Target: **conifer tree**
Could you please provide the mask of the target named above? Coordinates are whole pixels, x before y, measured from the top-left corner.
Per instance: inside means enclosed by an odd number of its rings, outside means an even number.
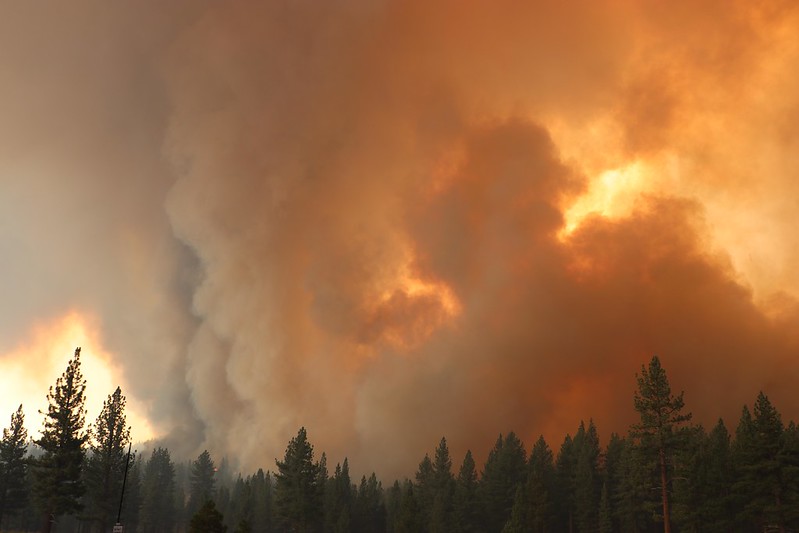
[[[406,480],[402,488],[402,494],[399,511],[394,527],[395,533],[419,533],[424,530],[421,520],[421,509],[418,505],[413,483]]]
[[[130,428],[126,422],[125,408],[126,400],[119,387],[104,402],[102,410],[94,425],[89,444],[89,455],[86,463],[85,474],[88,501],[87,514],[98,524],[100,531],[107,531],[115,521],[127,458],[127,448],[130,441]]]
[[[529,510],[530,508],[527,499],[527,492],[524,485],[520,485],[517,489],[514,500],[510,516],[501,531],[503,533],[531,533]]]
[[[317,485],[318,481],[318,465],[313,460],[313,447],[308,441],[306,431],[304,427],[298,431],[298,435],[289,442],[283,461],[275,460],[279,471],[276,475],[276,501],[278,514],[282,522],[288,530],[302,533],[312,531],[321,520],[322,503]]]
[[[760,392],[754,405],[754,418],[747,417],[748,411],[744,411],[739,429],[739,453],[741,480],[747,500],[746,509],[748,515],[759,527],[776,526],[779,531],[784,531],[790,520],[792,510],[788,501],[795,502],[799,468],[786,443],[785,429],[779,414],[770,402],[767,396]]]
[[[376,476],[373,472],[368,479],[364,475],[360,483],[355,504],[356,510],[354,520],[355,530],[365,533],[383,533],[386,528],[386,514],[385,505],[383,501],[383,492],[381,483],[377,480]]]
[[[565,437],[557,456],[556,465],[556,489],[557,529],[571,533],[574,529],[574,508],[575,504],[574,487],[576,456],[575,447],[571,437],[568,433]]]
[[[489,453],[480,485],[480,491],[485,510],[484,521],[484,530],[488,532],[500,532],[510,516],[518,487],[526,481],[526,454],[523,444],[514,433],[510,431],[504,440],[500,434],[494,448]]]
[[[217,510],[213,501],[208,499],[192,517],[188,529],[189,533],[226,533],[227,529],[223,522],[223,515]]]
[[[325,496],[325,531],[339,532],[344,533],[345,528],[351,528],[353,505],[352,484],[349,473],[349,466],[348,459],[345,458],[342,465],[337,464],[334,473],[333,477],[328,480],[328,489]]]
[[[611,496],[619,526],[622,531],[648,531],[651,527],[652,517],[661,503],[656,496],[653,490],[652,480],[656,477],[655,464],[647,460],[639,447],[629,439],[620,439],[617,445],[620,449],[618,465],[614,477],[615,493]]]
[[[434,473],[432,461],[427,453],[420,463],[415,476],[414,496],[416,504],[420,507],[420,518],[424,532],[428,530],[432,511],[435,490],[434,485]]]
[[[142,485],[142,503],[140,515],[140,528],[145,533],[157,533],[171,530],[175,522],[176,509],[175,468],[167,449],[159,447],[153,450],[152,454],[145,467]]]
[[[666,374],[657,356],[653,356],[648,368],[642,366],[641,374],[636,377],[639,386],[634,398],[634,405],[640,416],[640,423],[633,426],[631,435],[638,439],[642,449],[655,457],[658,464],[664,533],[671,533],[669,486],[671,457],[680,444],[678,430],[681,425],[690,420],[691,415],[681,413],[684,406],[683,393],[673,397]]]
[[[600,497],[598,531],[600,533],[612,533],[613,529],[612,511],[610,501],[607,481],[603,482]]]
[[[215,474],[216,468],[208,450],[204,450],[191,465],[189,501],[187,507],[187,515],[192,516],[200,509],[205,502],[214,498],[215,480]]]
[[[85,454],[85,445],[88,439],[88,434],[85,429],[85,396],[86,382],[83,377],[80,366],[80,348],[76,348],[73,359],[69,361],[66,370],[57,380],[55,388],[51,387],[47,397],[48,405],[41,437],[34,442],[43,450],[43,455],[36,460],[34,469],[35,493],[45,513],[44,531],[49,533],[57,516],[64,514],[73,514],[82,508],[80,500],[85,491],[82,476]]]
[[[24,415],[21,404],[17,411],[12,414],[9,428],[3,429],[3,436],[0,442],[0,529],[3,529],[4,518],[21,511],[27,503],[27,467],[25,456],[27,449],[27,431],[24,426]]]
[[[452,465],[446,440],[443,436],[435,452],[435,458],[433,464],[433,502],[429,526],[430,533],[450,533],[453,529],[453,501],[455,482],[452,472]]]
[[[129,470],[125,487],[124,500],[122,510],[121,521],[127,531],[138,531],[139,517],[140,511],[142,504],[142,471],[141,456],[135,453],[131,458]]]
[[[478,480],[475,463],[470,450],[467,450],[456,480],[453,505],[454,511],[454,530],[460,533],[473,533],[479,531],[479,525],[480,513],[478,495]]]
[[[528,464],[528,476],[526,484],[527,501],[529,506],[529,518],[532,531],[539,533],[549,530],[553,522],[554,516],[553,501],[555,477],[553,453],[541,435],[532,448]]]
[[[265,472],[260,468],[255,475],[248,479],[249,493],[251,500],[249,506],[252,510],[252,525],[254,531],[269,531],[275,526],[274,513],[274,478],[271,472]]]
[[[592,531],[596,529],[598,524],[598,513],[601,482],[599,475],[599,461],[600,451],[598,435],[593,421],[589,421],[588,429],[582,421],[574,438],[575,461],[573,465],[574,471],[573,489],[574,493],[574,507],[575,521],[579,531]]]

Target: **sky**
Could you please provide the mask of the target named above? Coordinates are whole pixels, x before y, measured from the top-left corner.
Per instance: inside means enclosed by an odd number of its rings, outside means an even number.
[[[495,0],[368,0],[232,2],[0,2],[0,342],[0,417],[23,405],[32,434],[39,429],[47,391],[81,345],[90,422],[118,384],[127,398],[134,440],[158,439],[178,456],[193,457],[205,448],[246,470],[272,467],[301,425],[333,465],[348,455],[354,470],[388,476],[411,475],[420,459],[446,435],[457,464],[468,447],[483,458],[498,434],[514,430],[529,445],[542,433],[554,449],[583,420],[594,419],[603,440],[634,422],[635,373],[656,354],[698,423],[736,425],[741,408],[763,389],[787,420],[799,418],[799,230],[799,5],[789,0],[713,0],[564,2]]]

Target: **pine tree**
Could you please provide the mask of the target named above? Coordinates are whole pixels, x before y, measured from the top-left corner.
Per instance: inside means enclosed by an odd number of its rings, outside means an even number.
[[[619,531],[619,515],[614,496],[618,493],[619,471],[622,453],[624,448],[624,442],[620,436],[616,433],[612,433],[608,442],[605,452],[602,472],[603,484],[607,486],[608,498],[608,504],[610,508],[612,525],[610,530],[615,531]]]
[[[429,532],[434,533],[450,533],[453,529],[453,501],[455,482],[452,472],[452,465],[446,440],[443,436],[435,452],[435,458],[433,464],[433,503],[429,525]]]
[[[214,499],[215,479],[215,465],[208,451],[204,450],[191,465],[189,502],[188,500],[187,511],[188,516],[192,516],[202,507],[205,502]]]
[[[525,486],[520,485],[517,489],[514,499],[514,503],[511,510],[510,516],[501,531],[503,533],[530,533],[532,530],[530,526],[529,505],[527,501],[527,494]]]
[[[140,515],[140,528],[145,533],[157,533],[170,531],[175,523],[175,504],[176,500],[175,479],[175,468],[167,449],[159,447],[153,451],[150,458],[145,466],[142,487],[142,505]]]
[[[634,532],[651,530],[652,517],[661,504],[656,497],[652,481],[655,477],[655,465],[652,461],[648,461],[640,449],[629,439],[619,439],[615,447],[614,453],[618,453],[619,457],[613,481],[616,490],[610,496],[621,531],[629,531]]]
[[[381,483],[377,480],[376,476],[373,472],[368,479],[363,476],[358,490],[355,505],[356,510],[354,518],[355,530],[365,533],[383,533],[386,528],[386,513],[385,506],[383,502],[383,492]]]
[[[554,494],[555,475],[553,453],[541,435],[532,448],[528,464],[528,476],[526,484],[527,500],[529,507],[530,524],[533,531],[539,533],[549,530],[554,520],[553,498]]]
[[[470,450],[467,450],[456,480],[453,505],[454,513],[454,530],[461,533],[471,533],[479,531],[480,513],[478,495],[478,480],[475,463]]]
[[[653,356],[648,369],[642,366],[642,373],[637,376],[638,388],[635,394],[634,405],[640,416],[640,423],[633,426],[631,435],[638,439],[643,449],[657,457],[659,472],[664,533],[671,533],[669,489],[670,471],[670,458],[680,444],[677,430],[681,424],[690,420],[691,415],[681,413],[684,406],[683,393],[673,397],[666,374],[657,356]]]
[[[288,530],[302,533],[312,531],[321,520],[322,502],[319,497],[320,492],[317,486],[318,480],[318,465],[313,462],[313,446],[308,442],[305,427],[299,430],[296,437],[289,442],[283,461],[275,460],[278,467],[276,493],[277,512],[281,520]]]
[[[481,498],[485,506],[484,527],[487,532],[500,532],[510,516],[517,490],[526,480],[526,454],[523,444],[514,433],[510,432],[504,440],[500,434],[495,446],[489,454],[480,485]]]
[[[421,530],[427,532],[431,517],[434,498],[434,473],[432,461],[426,453],[415,474],[414,495],[415,500],[420,509],[420,519],[423,529]]]
[[[415,494],[414,485],[410,481],[406,480],[403,486],[399,512],[394,527],[395,533],[418,533],[423,531],[421,520],[421,510],[418,504]]]
[[[35,492],[45,512],[45,522],[43,530],[49,533],[57,516],[64,514],[72,514],[82,509],[80,499],[85,491],[82,476],[85,454],[84,447],[88,439],[88,434],[85,430],[85,395],[86,383],[81,372],[80,363],[81,348],[77,348],[64,373],[57,380],[55,388],[51,387],[47,397],[48,406],[41,438],[34,442],[45,452],[36,462],[33,470],[35,483]]]
[[[213,501],[208,498],[191,519],[188,531],[191,533],[226,533],[227,529],[223,523],[223,515],[217,510]]]
[[[799,465],[795,464],[795,457],[787,445],[785,431],[780,415],[770,402],[767,396],[760,392],[754,406],[754,419],[747,417],[748,411],[744,412],[739,430],[738,457],[740,461],[741,480],[747,500],[746,508],[747,514],[760,527],[775,527],[780,531],[785,531],[791,517],[792,509],[786,502],[796,500],[796,489],[799,471]]]
[[[613,529],[612,511],[610,501],[610,499],[607,482],[603,482],[600,496],[599,511],[599,518],[598,529],[599,533],[612,533]]]
[[[576,457],[575,447],[571,437],[568,433],[564,439],[558,454],[556,462],[556,491],[557,529],[563,531],[571,533],[574,529],[575,502],[574,487]]]
[[[134,532],[138,530],[139,518],[140,511],[142,504],[142,473],[141,456],[134,453],[131,459],[131,463],[125,485],[125,491],[121,519],[121,523],[125,525],[125,530]]]
[[[100,531],[107,531],[116,520],[117,510],[127,459],[127,448],[130,441],[130,428],[126,422],[125,410],[126,400],[118,386],[113,394],[109,395],[93,427],[89,447],[90,451],[85,470],[88,503],[87,514],[98,524]]]
[[[275,526],[275,478],[271,471],[263,472],[260,468],[256,476],[257,482],[253,484],[253,494],[255,503],[253,528],[257,531],[268,531]]]
[[[334,476],[328,480],[328,489],[325,496],[325,531],[338,532],[344,533],[344,527],[349,528],[352,522],[353,503],[352,484],[349,473],[349,467],[348,460],[346,457],[342,465],[337,464],[334,472]]]
[[[598,435],[594,423],[590,420],[588,428],[581,422],[574,439],[575,458],[573,487],[574,493],[574,506],[575,520],[578,530],[582,532],[595,530],[598,525],[598,513],[601,482],[599,475],[599,461],[600,451]]]
[[[27,467],[25,456],[27,449],[27,431],[24,426],[24,416],[21,404],[17,411],[12,414],[9,428],[3,429],[3,436],[0,442],[0,529],[2,529],[4,518],[20,511],[24,508],[27,502]]]

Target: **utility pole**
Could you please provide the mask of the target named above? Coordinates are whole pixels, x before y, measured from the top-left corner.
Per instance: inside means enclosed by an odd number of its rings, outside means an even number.
[[[121,523],[121,516],[124,498],[124,495],[130,459],[132,443],[129,443],[129,449],[127,453],[122,487],[119,504],[117,520],[115,525],[113,529],[113,533],[123,533],[124,529]]]

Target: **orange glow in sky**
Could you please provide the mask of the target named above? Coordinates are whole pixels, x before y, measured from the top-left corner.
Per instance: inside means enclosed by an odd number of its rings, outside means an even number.
[[[31,330],[26,340],[10,352],[0,355],[0,375],[4,376],[4,389],[0,401],[0,411],[3,427],[7,427],[12,413],[22,402],[25,415],[25,424],[30,437],[39,438],[43,420],[38,411],[47,411],[47,392],[64,371],[76,347],[81,347],[81,370],[87,382],[86,395],[86,424],[93,424],[102,409],[103,403],[119,384],[127,400],[127,422],[131,427],[134,441],[144,441],[153,437],[153,431],[143,414],[143,405],[130,396],[119,368],[113,362],[111,354],[106,351],[99,340],[95,321],[74,310],[57,319],[38,325]]]

